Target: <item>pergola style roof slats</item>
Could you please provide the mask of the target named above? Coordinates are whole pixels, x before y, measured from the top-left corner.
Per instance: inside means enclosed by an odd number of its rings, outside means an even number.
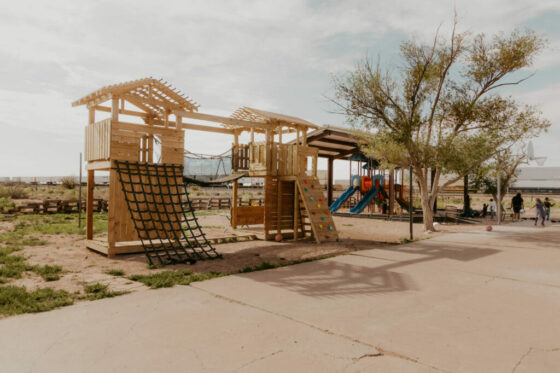
[[[164,118],[166,114],[171,114],[174,110],[197,111],[199,106],[196,102],[183,94],[175,88],[162,80],[150,78],[145,78],[137,80],[106,86],[79,99],[73,102],[72,106],[86,105],[90,107],[96,106],[115,97],[121,98],[129,102],[141,110],[145,111],[147,115],[156,118]]]
[[[231,116],[231,118],[241,120],[259,123],[276,125],[279,131],[281,127],[287,127],[293,131],[297,128],[314,129],[320,128],[320,126],[299,118],[291,116],[257,109],[246,107],[241,107],[234,112]],[[238,127],[225,123],[223,124],[229,127]]]

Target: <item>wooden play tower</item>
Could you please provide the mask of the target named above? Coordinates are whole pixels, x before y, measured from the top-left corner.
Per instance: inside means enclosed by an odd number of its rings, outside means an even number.
[[[307,146],[305,133],[319,126],[298,118],[245,107],[239,109],[230,117],[199,113],[196,103],[165,82],[150,78],[138,80],[104,87],[74,102],[73,106],[86,105],[89,111],[88,124],[85,128],[85,158],[88,175],[87,200],[86,246],[110,256],[118,254],[142,251],[138,241],[138,233],[127,205],[116,167],[118,162],[132,162],[146,164],[183,165],[185,132],[193,130],[211,133],[229,134],[233,136],[232,167],[235,175],[265,178],[265,206],[238,206],[238,187],[237,176],[232,178],[233,192],[231,215],[232,228],[248,225],[263,225],[266,239],[273,239],[280,235],[284,238],[299,239],[312,236],[317,242],[337,240],[338,236],[323,193],[323,188],[317,180],[317,149]],[[96,171],[109,171],[109,205],[107,238],[102,240],[93,237],[93,191]],[[283,142],[283,138],[290,134],[295,135],[296,141],[289,144]],[[240,136],[245,132],[250,140],[244,144],[239,143]],[[211,122],[211,125],[184,122],[187,120]],[[264,136],[264,141],[256,142],[255,135]],[[104,114],[106,118],[97,118],[98,113]]]

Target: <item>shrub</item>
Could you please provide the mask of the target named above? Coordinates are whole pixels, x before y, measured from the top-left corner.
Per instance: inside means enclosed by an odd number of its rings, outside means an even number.
[[[6,198],[19,199],[24,199],[28,197],[28,193],[22,185],[7,185],[9,186],[4,186],[0,187],[0,197]]]
[[[60,179],[62,186],[66,189],[74,189],[76,186],[75,178],[70,176],[66,177],[64,177]]]

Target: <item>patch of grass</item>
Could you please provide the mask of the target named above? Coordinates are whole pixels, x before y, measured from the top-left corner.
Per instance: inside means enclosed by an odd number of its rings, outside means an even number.
[[[249,266],[244,268],[239,271],[239,273],[247,273],[256,271],[260,271],[270,269],[276,268],[280,266],[279,264],[276,264],[264,261],[260,264],[256,266]]]
[[[99,283],[92,283],[94,284],[84,285],[84,291],[88,300],[95,300],[117,296],[122,295],[128,293],[125,291],[112,291],[108,290],[108,285]]]
[[[126,273],[123,270],[119,269],[112,269],[105,272],[105,273],[109,275],[116,276],[122,276]]]
[[[155,288],[172,287],[176,285],[188,285],[193,282],[207,280],[209,279],[223,276],[224,274],[215,272],[203,273],[192,273],[192,271],[180,269],[181,270],[175,270],[165,271],[149,275],[133,275],[127,278],[130,280],[140,282],[149,287],[155,289]]]
[[[0,286],[0,314],[5,315],[12,315],[24,313],[30,313],[48,311],[56,308],[73,304],[73,297],[67,292],[63,290],[55,290],[51,288],[45,288],[29,291],[25,287],[9,286]]]
[[[11,255],[14,251],[18,251],[20,249],[16,247],[2,247],[0,250],[0,264],[2,265],[0,268],[0,277],[7,278],[21,278],[23,272],[27,271],[32,270],[33,267],[25,263],[26,258],[21,255]],[[6,282],[5,278],[3,282]]]
[[[7,212],[7,211],[15,209],[16,205],[15,204],[11,199],[10,197],[0,197],[0,213],[3,212]]]
[[[62,267],[58,265],[46,265],[42,266],[34,266],[32,269],[33,272],[39,275],[46,281],[56,281],[60,279],[60,274],[62,271]]]
[[[226,210],[198,210],[195,212],[196,216],[210,216],[223,214],[229,211]]]
[[[13,252],[20,250],[20,247],[0,247],[0,264],[2,265],[0,268],[0,278],[4,278],[3,283],[7,282],[5,278],[21,278],[23,272],[30,271],[34,272],[42,277],[46,281],[55,281],[60,279],[59,275],[62,271],[62,267],[55,265],[34,266],[30,265],[25,262],[26,258],[21,255],[12,255]]]
[[[352,224],[342,224],[342,226],[345,226],[350,227],[354,225]]]
[[[77,214],[67,214],[37,215],[31,214],[12,218],[15,223],[14,230],[10,232],[0,232],[0,241],[7,245],[14,245],[33,246],[46,244],[46,241],[39,239],[37,235],[77,234],[83,235],[85,232],[83,228],[78,227]],[[94,216],[94,233],[107,231],[107,214],[97,213]]]

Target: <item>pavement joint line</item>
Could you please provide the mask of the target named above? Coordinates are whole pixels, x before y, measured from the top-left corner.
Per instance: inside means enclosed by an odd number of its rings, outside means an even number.
[[[433,241],[439,243],[450,244],[475,248],[478,247],[492,248],[496,247],[501,248],[512,248],[543,251],[547,250],[547,248],[540,247],[536,245],[532,247],[522,246],[511,245],[489,244],[485,244],[483,243],[479,244],[465,243],[453,241],[441,240],[437,240],[439,241]]]
[[[375,259],[387,261],[392,262],[399,262],[403,260],[390,259],[373,256],[365,255],[361,254],[357,254],[354,252],[349,253],[344,255],[348,255],[360,257],[371,259]]]
[[[560,288],[560,285],[548,284],[546,283],[527,281],[510,277],[503,276],[497,275],[490,275],[482,273],[466,271],[463,271],[459,270],[460,272],[473,275],[477,275],[482,277],[486,277],[490,279],[496,279],[512,281],[528,284],[540,286],[550,287],[558,289]]]
[[[325,334],[345,339],[352,342],[374,349],[378,352],[370,355],[375,357],[384,356],[390,356],[424,366],[442,373],[452,373],[452,372],[424,363],[416,359],[397,352],[392,351],[379,347],[344,334],[337,333],[330,330],[319,327],[301,320],[296,319],[290,316],[279,313],[235,299],[221,295],[197,286],[192,283],[189,286],[214,297],[221,300],[247,307],[279,317],[283,318],[296,323],[313,329]],[[358,358],[368,357],[369,354],[364,355]]]

